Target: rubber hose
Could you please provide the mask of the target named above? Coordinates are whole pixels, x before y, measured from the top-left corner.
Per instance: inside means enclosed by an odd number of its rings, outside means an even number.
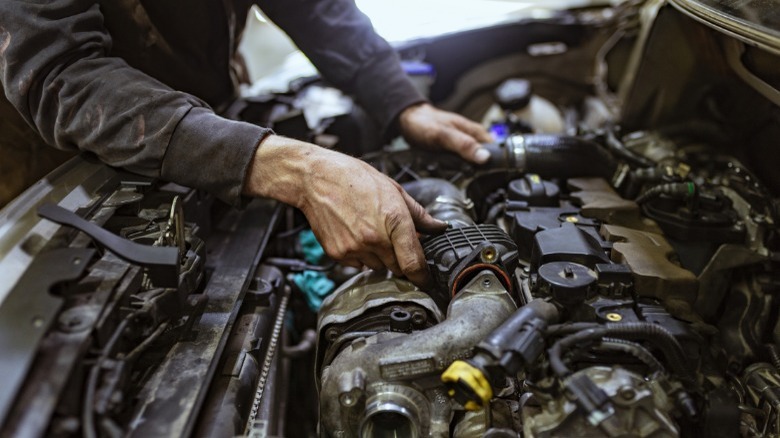
[[[659,362],[657,358],[644,347],[637,343],[621,339],[611,338],[606,338],[601,341],[600,348],[615,350],[629,354],[648,366],[653,372],[665,372],[663,365]]]
[[[569,178],[574,177],[603,177],[610,180],[615,172],[615,164],[608,152],[597,143],[575,137],[546,135],[525,136],[526,160],[527,172],[538,174],[543,177]]]
[[[770,358],[771,362],[776,369],[780,372],[780,351],[776,345],[772,344],[768,344],[766,345]]]
[[[521,172],[538,174],[544,178],[602,177],[611,180],[617,168],[614,158],[605,148],[595,142],[578,137],[546,134],[530,134],[520,137],[511,137],[503,144],[488,144],[484,147],[492,154],[487,166],[502,168],[515,168]],[[516,148],[522,149],[518,153],[514,152]]]
[[[466,199],[464,193],[453,184],[446,180],[437,178],[425,178],[401,184],[405,191],[421,205],[426,206],[434,202],[440,196],[450,198],[465,203]]]
[[[582,330],[558,340],[549,350],[550,364],[556,374],[563,377],[570,372],[563,362],[562,353],[568,349],[584,342],[608,337],[612,337],[633,340],[646,340],[661,349],[672,370],[678,375],[692,384],[696,383],[695,378],[687,365],[686,358],[681,346],[668,330],[655,324],[638,322],[634,323],[608,324],[604,325],[594,323],[585,328],[585,324],[577,324]]]
[[[299,343],[295,345],[285,345],[283,348],[283,355],[290,358],[299,358],[304,356],[313,349],[316,344],[317,335],[315,331],[311,329],[307,329],[303,334]]]
[[[469,226],[475,225],[475,221],[469,212],[467,207],[470,203],[463,191],[448,181],[436,178],[425,178],[402,184],[403,189],[435,218],[449,223],[456,227]]]

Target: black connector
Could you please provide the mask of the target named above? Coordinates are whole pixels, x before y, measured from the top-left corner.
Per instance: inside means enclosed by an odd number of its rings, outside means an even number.
[[[484,371],[495,379],[501,376],[514,375],[524,368],[528,368],[541,356],[545,348],[545,333],[549,324],[557,323],[558,312],[555,306],[541,299],[537,299],[522,307],[478,344],[476,348],[477,352],[470,362]]]
[[[581,374],[576,374],[564,380],[563,385],[570,399],[576,403],[583,411],[589,423],[594,426],[598,426],[614,414],[614,408],[611,403],[610,397],[591,380],[587,375]]]

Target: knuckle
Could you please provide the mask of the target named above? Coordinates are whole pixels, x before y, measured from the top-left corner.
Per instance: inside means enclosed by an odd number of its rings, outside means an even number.
[[[478,146],[475,141],[471,138],[464,135],[459,137],[456,143],[456,147],[460,150],[464,151],[468,151],[473,148]]]
[[[332,258],[336,260],[342,260],[346,258],[347,254],[347,252],[345,248],[341,248],[332,249],[328,251],[326,251],[330,256]]]
[[[377,246],[382,244],[384,240],[382,235],[375,229],[368,229],[364,231],[363,230],[361,239],[363,243],[369,246]]]
[[[404,220],[404,216],[400,212],[394,209],[387,212],[385,216],[386,224],[388,229],[391,233],[396,230],[402,225]]]
[[[430,134],[432,140],[439,143],[443,143],[447,141],[449,136],[447,130],[442,128],[443,127],[437,127],[431,131]]]
[[[334,260],[343,261],[349,257],[351,253],[349,246],[344,244],[344,242],[334,242],[322,246],[326,254]]]

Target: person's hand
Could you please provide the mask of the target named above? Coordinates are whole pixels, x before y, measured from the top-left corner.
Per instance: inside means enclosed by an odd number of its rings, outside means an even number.
[[[482,164],[488,161],[490,155],[488,151],[481,147],[481,143],[493,142],[491,135],[479,124],[457,114],[438,109],[427,103],[423,103],[406,108],[399,116],[399,125],[404,138],[413,145],[435,150],[443,150],[452,152],[473,163]]]
[[[270,197],[300,208],[307,218],[317,238],[329,256],[345,264],[357,267],[364,265],[374,269],[386,268],[399,276],[404,276],[421,287],[428,282],[428,273],[423,253],[415,228],[425,232],[441,231],[447,227],[446,223],[434,219],[395,182],[363,161],[307,143],[276,136],[268,136],[260,145],[248,171],[244,191],[250,195]]]

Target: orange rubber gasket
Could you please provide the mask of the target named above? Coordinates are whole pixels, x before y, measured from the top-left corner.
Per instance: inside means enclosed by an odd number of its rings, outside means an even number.
[[[454,297],[459,288],[460,282],[470,274],[474,273],[474,271],[487,269],[493,271],[499,278],[499,279],[507,289],[511,295],[513,292],[512,284],[508,275],[502,270],[495,265],[483,263],[479,263],[468,267],[459,273],[453,283],[451,294]]]

